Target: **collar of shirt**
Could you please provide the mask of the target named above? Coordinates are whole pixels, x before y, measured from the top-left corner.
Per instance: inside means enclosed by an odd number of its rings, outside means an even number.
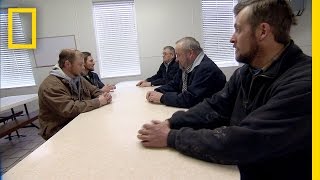
[[[191,72],[192,70],[200,64],[203,59],[205,54],[204,54],[203,50],[196,58],[191,67],[189,71],[189,68],[187,68],[187,73]]]
[[[167,69],[168,65],[169,66],[172,61],[171,59],[171,61],[167,63],[163,62],[163,63]]]
[[[171,62],[174,60],[172,59],[167,63],[168,65],[171,64]]]
[[[289,42],[287,45],[286,45],[276,54],[274,56],[269,63],[265,65],[265,66],[261,68],[263,70],[261,71],[266,71],[273,63],[275,61],[279,58],[284,51],[290,44]]]
[[[263,70],[261,69],[257,69],[250,66],[249,69],[250,73],[254,76],[256,76],[263,72]]]

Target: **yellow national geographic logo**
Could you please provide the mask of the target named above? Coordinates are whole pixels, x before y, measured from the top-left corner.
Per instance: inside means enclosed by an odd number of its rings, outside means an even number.
[[[36,49],[36,8],[8,8],[8,49]],[[13,13],[31,13],[32,25],[32,39],[31,44],[13,44],[13,19]]]

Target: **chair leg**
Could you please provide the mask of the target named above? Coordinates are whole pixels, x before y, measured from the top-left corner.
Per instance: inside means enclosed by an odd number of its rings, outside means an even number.
[[[20,135],[17,129],[16,131],[15,131],[18,137],[19,139],[20,137]]]
[[[8,134],[7,140],[8,139],[11,141],[12,140],[11,134],[12,133]],[[4,124],[6,124],[6,121],[3,121]]]
[[[13,140],[12,139],[11,134],[11,132],[8,136],[9,141]]]
[[[16,120],[15,112],[14,111],[12,107],[11,110],[13,116],[12,121]],[[20,137],[20,135],[17,129],[16,131],[15,131],[17,136],[18,136],[19,139]],[[10,136],[11,136],[11,135],[10,134]],[[10,138],[9,137],[9,139],[10,139]]]

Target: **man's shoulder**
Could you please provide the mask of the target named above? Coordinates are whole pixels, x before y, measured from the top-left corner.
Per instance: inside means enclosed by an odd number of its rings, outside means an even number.
[[[312,75],[312,64],[310,59],[308,58],[303,58],[298,61],[292,66],[281,74],[278,79],[283,82],[289,83],[305,81],[309,81],[310,86],[311,85]]]
[[[95,77],[99,77],[98,74],[92,71],[90,73]]]
[[[309,56],[303,53],[303,51],[296,45],[292,41],[290,45],[284,54],[282,58],[279,62],[278,64],[280,64],[280,73],[283,72],[283,74],[289,74],[294,73],[301,74],[305,74],[305,76],[311,76],[312,64],[312,57]]]
[[[179,68],[179,63],[178,62],[174,60],[174,61],[170,63],[172,64],[169,64],[173,67],[175,67]]]
[[[162,62],[159,67],[159,69],[165,68],[164,62]]]
[[[199,64],[197,68],[199,70],[197,71],[204,72],[209,72],[213,74],[217,72],[221,72],[222,73],[221,69],[207,56],[205,55],[202,60],[200,64]]]
[[[58,84],[62,83],[60,79],[60,78],[57,77],[53,75],[50,75],[46,77],[41,84],[40,87],[56,86]]]
[[[48,77],[44,79],[42,83],[41,83],[39,87],[38,92],[41,93],[45,91],[47,91],[48,92],[66,88],[65,84],[63,83],[61,79],[53,75],[49,75]]]
[[[85,77],[81,76],[80,77],[80,78],[82,86],[87,86],[92,85]]]
[[[303,53],[301,49],[297,46],[292,44],[284,55],[279,61],[275,63],[274,67],[279,67],[277,73],[278,81],[284,82],[285,83],[289,83],[301,81],[310,81],[311,83],[312,75],[312,57],[309,56]]]
[[[204,68],[208,68],[217,67],[217,66],[212,59],[211,59],[206,55],[205,54],[200,64],[198,65],[201,66]]]

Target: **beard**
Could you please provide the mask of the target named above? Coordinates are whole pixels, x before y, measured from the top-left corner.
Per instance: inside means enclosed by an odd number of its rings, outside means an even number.
[[[89,68],[89,71],[94,71],[94,66],[93,66]]]
[[[250,64],[254,59],[258,53],[260,48],[258,44],[255,40],[254,38],[255,38],[256,37],[251,37],[253,38],[250,42],[249,45],[250,43],[250,48],[249,52],[242,54],[236,55],[236,61],[240,62],[241,63]]]
[[[94,67],[85,67],[85,69],[91,72],[92,71],[94,71]]]

